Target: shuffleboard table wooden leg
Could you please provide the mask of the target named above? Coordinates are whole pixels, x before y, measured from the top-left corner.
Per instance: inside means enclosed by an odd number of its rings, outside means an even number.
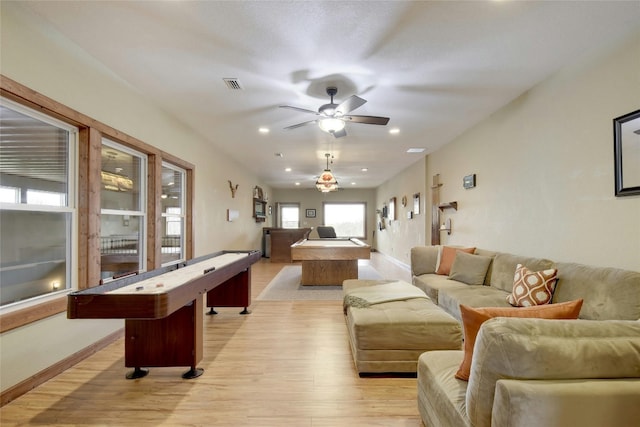
[[[202,375],[204,371],[205,370],[201,368],[197,368],[192,366],[190,370],[184,373],[182,376],[183,379],[191,379],[196,378]]]
[[[134,370],[126,374],[126,378],[129,379],[135,379],[142,378],[148,375],[149,371],[148,369],[144,369],[139,367],[135,367]]]

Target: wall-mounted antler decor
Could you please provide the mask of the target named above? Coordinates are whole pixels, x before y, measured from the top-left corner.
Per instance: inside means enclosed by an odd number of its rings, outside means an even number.
[[[228,180],[231,192],[232,198],[235,198],[235,194],[238,188],[239,184],[236,184],[235,187],[233,185],[231,181],[229,180]]]

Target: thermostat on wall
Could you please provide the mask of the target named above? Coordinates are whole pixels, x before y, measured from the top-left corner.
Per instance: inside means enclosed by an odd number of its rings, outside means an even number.
[[[472,175],[468,175],[463,178],[463,186],[465,189],[474,188],[476,185],[476,175],[474,174],[470,174]]]

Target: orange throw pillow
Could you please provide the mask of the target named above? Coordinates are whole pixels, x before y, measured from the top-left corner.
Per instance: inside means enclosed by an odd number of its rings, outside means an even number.
[[[458,248],[443,246],[439,264],[437,269],[436,274],[443,275],[449,275],[454,260],[457,252],[458,251],[467,252],[465,253],[473,254],[475,250],[475,247],[469,248]]]
[[[572,301],[536,306],[519,308],[513,307],[496,307],[474,308],[461,304],[460,309],[464,332],[464,358],[458,370],[455,375],[456,378],[467,381],[469,378],[474,346],[476,341],[476,337],[482,324],[487,320],[496,317],[542,318],[545,319],[577,319],[583,303],[582,299]]]

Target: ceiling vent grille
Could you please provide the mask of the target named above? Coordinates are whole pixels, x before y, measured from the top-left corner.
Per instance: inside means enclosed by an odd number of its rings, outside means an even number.
[[[223,78],[223,80],[228,88],[234,90],[242,90],[243,88],[241,84],[237,78]]]

